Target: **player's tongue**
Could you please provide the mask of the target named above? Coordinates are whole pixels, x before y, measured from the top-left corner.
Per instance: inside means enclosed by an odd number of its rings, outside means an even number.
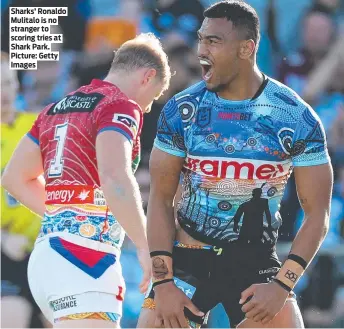
[[[213,74],[213,67],[211,62],[207,60],[203,59],[200,59],[200,63],[202,67],[202,76],[205,81],[209,81],[211,78]]]

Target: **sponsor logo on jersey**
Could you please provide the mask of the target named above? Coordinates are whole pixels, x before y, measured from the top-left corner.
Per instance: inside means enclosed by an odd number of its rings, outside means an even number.
[[[76,307],[77,305],[77,300],[75,296],[73,295],[69,296],[67,296],[56,300],[52,300],[50,303],[54,311],[59,311],[64,309]]]
[[[220,158],[212,158],[188,156],[183,167],[203,175],[213,177],[222,178],[245,179],[260,179],[264,180],[284,176],[288,173],[291,165],[289,160],[282,162],[278,162],[257,160],[234,158],[230,159]]]
[[[279,271],[279,268],[275,267],[271,267],[273,268],[269,268],[264,270],[259,270],[259,274],[261,275],[261,274],[276,273]]]
[[[76,185],[74,186],[63,185],[61,186],[46,186],[46,204],[84,204],[89,203],[94,204],[94,189],[89,186]]]
[[[89,94],[81,92],[77,92],[72,95],[67,96],[52,106],[47,113],[47,115],[53,115],[69,113],[78,112],[91,112],[95,109],[98,104],[105,96],[99,93],[89,93]]]
[[[135,137],[137,133],[138,128],[138,124],[137,122],[132,116],[124,114],[114,114],[113,122],[118,124],[123,125],[132,132],[133,136]]]
[[[229,112],[219,112],[218,114],[218,118],[223,120],[242,121],[250,121],[252,117],[252,113],[247,113]]]

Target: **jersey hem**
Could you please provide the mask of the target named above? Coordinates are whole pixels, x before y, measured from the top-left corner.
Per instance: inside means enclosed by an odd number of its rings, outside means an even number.
[[[177,151],[172,149],[168,149],[162,146],[157,142],[154,142],[154,147],[155,147],[164,152],[169,154],[183,158],[187,157],[186,156],[186,154]]]
[[[128,139],[131,144],[133,140],[131,136],[126,132],[119,128],[115,127],[105,127],[101,129],[100,129],[97,134],[98,136],[101,132],[108,131],[115,131],[120,133]]]
[[[293,163],[293,167],[303,167],[312,166],[316,166],[329,163],[330,162],[330,158],[325,158],[327,159],[320,160],[309,162],[305,162]]]
[[[27,133],[26,136],[30,139],[37,145],[39,145],[39,140],[32,135],[31,133]]]

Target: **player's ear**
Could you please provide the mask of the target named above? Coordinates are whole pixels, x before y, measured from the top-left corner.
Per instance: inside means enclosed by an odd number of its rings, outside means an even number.
[[[245,40],[241,41],[239,51],[239,57],[242,59],[248,59],[251,57],[255,50],[256,46],[255,42],[251,39],[247,40]]]
[[[153,80],[154,80],[155,77],[157,73],[155,69],[153,68],[149,68],[149,70],[148,68],[144,74],[143,80],[143,84],[147,84]]]

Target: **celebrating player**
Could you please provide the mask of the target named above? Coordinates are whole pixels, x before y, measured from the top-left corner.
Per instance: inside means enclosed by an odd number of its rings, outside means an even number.
[[[327,233],[332,187],[332,169],[328,155],[323,127],[312,108],[290,89],[260,72],[256,64],[256,55],[259,42],[259,19],[254,9],[245,3],[237,1],[220,1],[205,11],[205,18],[198,34],[199,38],[198,54],[204,80],[176,95],[166,104],[160,116],[157,135],[150,160],[151,190],[148,208],[148,240],[152,259],[153,285],[145,300],[138,327],[178,327],[199,326],[206,320],[207,313],[218,303],[222,303],[233,327],[303,327],[303,321],[292,290],[317,251]],[[282,222],[279,212],[279,205],[293,167],[300,201],[305,213],[305,220],[293,243],[288,258],[281,267],[275,249],[279,228]],[[176,205],[177,229],[174,222],[173,203],[181,175],[180,199]]]
[[[140,159],[140,137],[144,113],[149,111],[152,103],[168,87],[171,74],[167,58],[158,39],[151,34],[143,34],[122,45],[115,55],[110,71],[104,81],[95,79],[89,84],[69,94],[57,103],[47,106],[39,116],[29,133],[22,139],[14,153],[2,177],[2,184],[14,197],[34,212],[43,217],[42,226],[29,262],[28,277],[33,296],[47,318],[57,327],[113,327],[119,325],[125,288],[119,261],[120,249],[126,232],[138,249],[138,256],[145,275],[140,287],[143,293],[147,288],[150,278],[150,261],[146,236],[146,224],[139,189],[134,174]]]

